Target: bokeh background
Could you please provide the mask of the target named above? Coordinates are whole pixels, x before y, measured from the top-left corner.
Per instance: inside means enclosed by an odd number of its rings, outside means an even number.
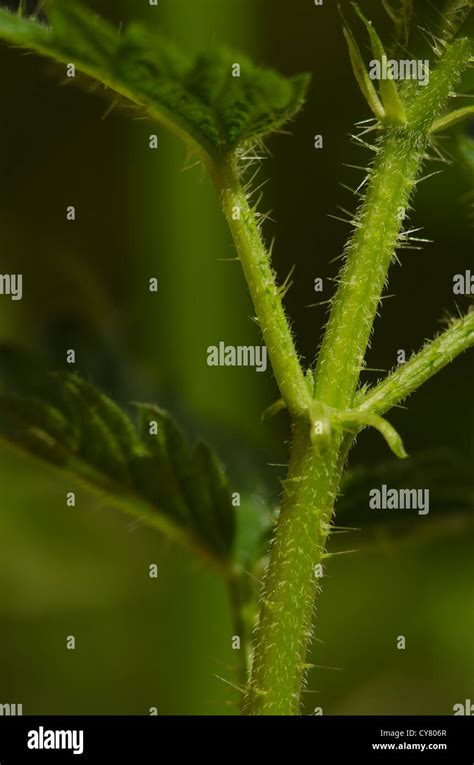
[[[85,87],[65,83],[55,65],[0,45],[1,116],[0,123],[0,272],[24,274],[24,300],[0,299],[0,341],[19,344],[63,364],[65,348],[77,348],[78,369],[123,405],[135,400],[156,401],[172,410],[190,435],[203,434],[215,445],[228,468],[234,489],[275,509],[290,430],[285,414],[261,425],[261,412],[278,397],[271,373],[206,367],[206,348],[222,339],[233,345],[260,342],[239,263],[224,261],[235,254],[210,184],[198,167],[187,171],[185,150],[160,129]],[[216,676],[233,681],[232,629],[223,584],[193,558],[80,490],[76,509],[63,507],[70,482],[40,462],[0,446],[0,703],[22,703],[25,714],[147,714],[151,706],[163,714],[237,714],[235,692]],[[453,705],[474,697],[474,589],[472,456],[473,452],[472,356],[464,355],[391,417],[404,436],[414,472],[399,477],[402,486],[431,488],[433,509],[428,517],[369,514],[364,480],[374,487],[389,483],[398,468],[378,435],[364,432],[351,458],[356,491],[341,501],[340,524],[361,529],[337,541],[337,551],[357,550],[331,559],[320,601],[305,712],[321,706],[326,714],[451,714]],[[355,122],[370,115],[352,77],[335,1],[316,8],[311,0],[161,0],[157,9],[144,0],[89,0],[88,4],[118,23],[140,17],[192,53],[224,42],[285,73],[312,72],[313,80],[307,105],[287,135],[272,137],[260,179],[268,179],[262,208],[273,211],[266,235],[275,236],[274,263],[282,279],[297,264],[287,302],[303,357],[310,363],[321,336],[326,307],[312,305],[331,296],[348,226],[329,217],[340,205],[354,210],[354,197],[339,184],[358,185],[363,174],[344,165],[366,165],[368,154],[348,141]],[[438,330],[444,313],[468,310],[470,300],[452,295],[452,276],[472,266],[473,232],[468,210],[473,177],[455,164],[426,166],[444,172],[419,186],[413,223],[434,243],[401,254],[402,269],[395,265],[367,364],[371,369],[391,369],[399,348],[411,353]],[[360,3],[385,34],[391,33],[379,1]],[[159,277],[159,295],[150,295],[146,286],[151,276]],[[65,223],[65,207],[76,205],[77,222]],[[151,132],[159,134],[159,150],[147,148]],[[314,278],[324,278],[324,294],[314,294]],[[324,135],[324,150],[313,149],[314,134]],[[66,651],[66,635],[76,636],[77,650]],[[159,564],[158,580],[148,578],[149,563]],[[406,636],[406,651],[396,650],[397,635]]]

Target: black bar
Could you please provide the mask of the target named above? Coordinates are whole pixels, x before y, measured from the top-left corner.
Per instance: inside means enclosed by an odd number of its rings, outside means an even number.
[[[192,752],[193,759],[204,757],[223,762],[238,754],[255,762],[256,751],[264,751],[268,755],[275,749],[281,756],[288,745],[294,750],[291,761],[304,759],[315,765],[328,762],[388,762],[449,763],[453,765],[474,765],[474,726],[472,717],[453,716],[425,717],[257,717],[105,717],[62,717],[0,716],[0,765],[16,765],[20,763],[62,763],[73,762],[102,763],[123,762],[138,763],[181,762],[185,752]]]

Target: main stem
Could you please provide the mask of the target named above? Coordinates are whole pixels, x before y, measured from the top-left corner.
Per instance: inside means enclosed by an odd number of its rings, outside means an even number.
[[[311,635],[313,610],[320,573],[316,566],[322,562],[336,493],[344,461],[340,434],[333,439],[331,446],[323,455],[316,456],[306,426],[296,425],[293,447],[271,559],[266,575],[256,638],[252,676],[243,711],[254,715],[293,715],[299,712],[302,687],[307,668],[305,659]]]

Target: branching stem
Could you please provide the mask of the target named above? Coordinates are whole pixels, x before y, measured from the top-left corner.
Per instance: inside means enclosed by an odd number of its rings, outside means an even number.
[[[266,574],[255,643],[253,666],[244,708],[245,713],[257,715],[290,715],[299,713],[302,689],[307,671],[306,656],[312,628],[312,615],[318,587],[314,566],[322,563],[329,533],[334,502],[350,441],[344,436],[342,423],[331,412],[352,410],[359,377],[380,298],[402,229],[403,223],[430,138],[431,126],[438,117],[470,56],[470,45],[462,39],[447,48],[423,93],[417,91],[407,103],[407,125],[383,129],[375,150],[377,154],[365,198],[355,220],[355,232],[349,244],[346,259],[316,368],[314,394],[318,407],[325,416],[315,423],[311,406],[306,420],[301,417],[296,423],[288,477],[284,484],[284,494],[270,561]],[[246,207],[243,219],[238,226],[230,223],[258,311],[266,317],[272,312],[276,295],[266,262],[260,263],[256,228]],[[271,355],[277,381],[283,384],[282,394],[294,414],[305,401],[304,384],[292,342],[282,356],[281,336],[288,337],[284,314],[280,312],[276,325],[263,323],[264,336],[272,342]],[[369,422],[376,423],[402,456],[403,450],[393,430],[377,418],[378,410],[367,407]],[[232,185],[225,202],[229,219],[230,208],[240,197]],[[420,383],[428,376],[425,372],[418,375],[414,374],[406,377],[406,387]],[[313,428],[324,426],[319,449]],[[387,397],[395,396],[388,382]],[[357,414],[354,421],[363,422]],[[266,302],[262,310],[262,294]]]

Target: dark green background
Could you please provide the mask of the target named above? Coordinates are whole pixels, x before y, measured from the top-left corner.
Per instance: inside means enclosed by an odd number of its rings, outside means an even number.
[[[287,458],[288,423],[284,414],[262,426],[259,415],[278,396],[272,377],[247,369],[217,369],[206,366],[206,348],[223,340],[231,344],[260,343],[239,263],[224,261],[235,253],[209,182],[198,168],[183,172],[187,159],[182,146],[132,111],[116,108],[104,119],[110,100],[64,81],[57,66],[0,46],[0,260],[2,273],[24,273],[24,300],[0,299],[0,341],[16,342],[62,363],[66,348],[76,348],[79,370],[122,403],[150,399],[170,408],[191,434],[203,433],[215,444],[228,467],[233,487],[277,502],[281,463]],[[162,714],[236,713],[235,693],[215,675],[232,681],[231,625],[223,585],[190,556],[130,522],[79,489],[76,509],[64,508],[69,482],[42,464],[1,447],[0,470],[0,703],[23,703],[25,713],[147,714],[152,705]],[[451,714],[453,705],[474,697],[473,522],[449,500],[425,519],[412,514],[409,535],[394,534],[391,516],[376,532],[365,529],[366,504],[343,522],[363,529],[347,537],[347,548],[360,551],[331,561],[320,601],[312,661],[325,667],[310,672],[306,712],[322,705],[325,714]],[[308,306],[322,299],[312,291],[315,276],[325,278],[324,301],[330,297],[348,227],[328,217],[340,205],[354,209],[354,199],[340,184],[358,185],[363,174],[342,165],[367,163],[368,155],[347,140],[355,122],[370,115],[352,77],[335,2],[326,0],[322,9],[307,0],[160,0],[159,8],[149,8],[147,0],[96,1],[88,4],[118,22],[139,16],[192,52],[224,42],[287,74],[309,71],[314,75],[307,105],[288,135],[272,137],[261,178],[269,178],[263,203],[275,222],[267,225],[268,238],[276,233],[275,265],[282,280],[295,263],[294,285],[287,298],[301,353],[309,364],[321,337],[325,308]],[[410,352],[439,329],[443,311],[467,310],[470,300],[452,295],[452,275],[472,266],[473,236],[468,220],[469,177],[454,165],[419,188],[413,224],[435,243],[401,254],[403,269],[395,265],[367,365],[388,370],[401,347]],[[440,446],[471,464],[473,451],[472,356],[464,355],[391,417],[414,458]],[[364,433],[352,457],[353,466],[392,460],[378,434]],[[386,33],[389,29],[378,1],[361,4]],[[76,205],[77,222],[65,223],[65,206]],[[149,277],[159,277],[159,295],[147,292]],[[151,132],[159,133],[159,151],[147,149]],[[324,151],[312,148],[315,133],[324,134]],[[76,635],[77,651],[66,651],[66,635]],[[159,564],[158,580],[148,579],[149,563]],[[406,635],[407,650],[396,650],[396,635]]]

